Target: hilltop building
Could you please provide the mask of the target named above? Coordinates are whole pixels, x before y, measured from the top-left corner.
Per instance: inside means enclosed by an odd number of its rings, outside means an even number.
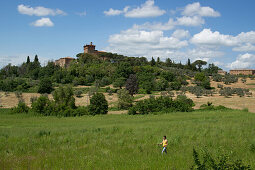
[[[94,54],[97,55],[101,53],[104,53],[104,51],[101,51],[95,50],[95,47],[97,46],[93,45],[92,41],[89,45],[85,44],[87,45],[84,45],[84,51],[85,55],[86,53],[90,54]]]
[[[255,70],[253,69],[237,69],[233,70],[229,70],[231,71],[229,73],[233,75],[255,75]]]
[[[71,63],[75,60],[75,58],[69,57],[63,57],[65,58],[61,58],[55,61],[55,65],[59,65],[61,67],[65,67],[65,68],[69,67]]]
[[[223,70],[218,70],[218,74],[223,75],[227,74],[227,72]]]
[[[88,46],[87,44],[83,46],[84,50],[84,54],[88,54],[97,55],[105,53],[104,51],[99,51],[95,49],[96,46],[91,42]],[[57,60],[55,60],[55,65],[59,65],[61,67],[65,67],[65,68],[69,67],[73,60],[74,62],[75,58],[69,57],[63,57],[65,58],[61,58]],[[105,60],[108,58],[104,55],[100,55],[100,59]]]

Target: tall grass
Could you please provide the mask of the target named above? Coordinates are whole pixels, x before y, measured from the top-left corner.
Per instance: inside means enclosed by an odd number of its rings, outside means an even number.
[[[92,116],[61,118],[53,117],[43,117],[20,114],[6,114],[6,110],[0,110],[0,169],[109,169],[189,169],[193,163],[192,151],[194,147],[200,151],[206,150],[215,157],[225,154],[229,155],[231,160],[242,159],[244,163],[249,164],[254,168],[255,166],[255,133],[254,129],[255,121],[255,114],[247,112],[226,110],[227,111],[200,111],[188,113],[175,113],[139,116],[119,115]],[[169,139],[168,155],[161,155],[161,147],[155,144],[161,142],[163,134]]]

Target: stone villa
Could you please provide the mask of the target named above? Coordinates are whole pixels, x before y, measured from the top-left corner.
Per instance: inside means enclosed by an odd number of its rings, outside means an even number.
[[[55,61],[55,65],[59,65],[61,67],[65,67],[65,68],[70,66],[70,65],[75,59],[76,58],[68,57],[63,57],[65,58],[61,58]]]
[[[104,51],[99,51],[95,49],[96,46],[91,42],[88,46],[87,44],[83,46],[84,50],[84,54],[90,54],[97,55],[105,53]],[[75,58],[69,57],[63,57],[65,58],[61,58],[55,61],[55,64],[60,66],[61,67],[69,67],[73,60],[74,62]],[[106,60],[107,58],[103,56],[101,56],[102,58],[102,60]]]

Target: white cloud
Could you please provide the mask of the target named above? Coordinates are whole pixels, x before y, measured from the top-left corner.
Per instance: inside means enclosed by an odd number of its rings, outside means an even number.
[[[166,12],[166,11],[161,9],[157,6],[155,6],[154,1],[155,0],[147,0],[146,2],[139,7],[132,9],[131,10],[129,6],[127,6],[122,10],[114,9],[110,8],[108,11],[104,11],[104,14],[108,16],[114,16],[122,14],[124,14],[125,17],[134,18],[142,18],[153,17],[157,17],[165,14]]]
[[[234,51],[244,52],[255,51],[255,46],[249,43],[248,43],[241,45],[237,47],[234,47],[233,50]]]
[[[126,17],[137,18],[156,17],[160,16],[166,13],[166,11],[165,10],[161,10],[159,7],[154,5],[154,0],[148,0],[143,4],[142,3],[141,7],[138,7],[129,11],[128,10],[125,14]]]
[[[107,11],[104,11],[104,14],[108,16],[114,16],[122,14],[124,12],[121,10],[115,10],[111,8]]]
[[[221,14],[213,9],[214,8],[208,7],[202,7],[199,2],[194,2],[196,3],[189,4],[185,7],[182,13],[183,15],[188,16],[194,16],[211,17],[219,17],[220,15]]]
[[[236,38],[230,35],[227,35],[221,34],[217,31],[213,32],[209,29],[202,29],[204,30],[199,33],[194,35],[191,39],[191,43],[198,45],[213,46],[211,47],[218,46],[234,46],[238,44],[238,42]]]
[[[37,16],[44,16],[53,15],[51,16],[60,15],[65,15],[67,14],[63,11],[59,9],[54,10],[54,9],[47,8],[40,6],[34,8],[32,7],[21,4],[20,6],[19,4],[17,8],[19,13],[32,16],[34,15]]]
[[[243,32],[238,35],[237,34],[237,38],[240,42],[251,43],[255,43],[255,31],[251,31],[249,32]]]
[[[174,37],[178,39],[188,38],[190,35],[188,30],[178,29],[174,31],[172,35],[172,37]]]
[[[32,26],[39,27],[50,27],[54,26],[54,23],[49,19],[51,18],[42,18],[35,21],[36,22],[31,23]]]
[[[182,41],[174,37],[170,37],[164,36],[163,31],[141,31],[133,28],[125,31],[121,31],[121,33],[117,34],[111,35],[108,41],[109,41],[110,46],[106,49],[108,51],[115,52],[126,55],[135,56],[144,56],[148,57],[155,56],[165,56],[170,53],[174,50],[179,49],[188,45],[188,43],[186,40]]]
[[[254,68],[255,64],[254,65],[255,61],[255,56],[254,54],[246,53],[247,54],[239,55],[237,58],[234,62],[230,63],[227,67],[233,69],[241,69]]]
[[[190,17],[184,16],[179,18],[177,17],[176,25],[187,26],[198,26],[203,25],[205,21],[201,17],[197,16]]]

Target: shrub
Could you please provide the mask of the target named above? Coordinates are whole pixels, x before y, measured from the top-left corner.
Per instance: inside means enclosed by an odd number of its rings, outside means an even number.
[[[180,96],[175,100],[167,96],[161,96],[157,98],[153,97],[148,98],[150,99],[141,100],[143,101],[138,101],[134,106],[130,108],[128,114],[148,114],[150,113],[163,111],[166,112],[174,112],[179,111],[184,112],[188,112],[193,110],[192,108],[194,105],[193,101],[185,96]]]
[[[62,107],[68,106],[73,109],[76,107],[75,104],[75,98],[72,96],[74,95],[73,92],[72,87],[69,86],[65,87],[61,86],[53,92],[53,97],[56,104],[58,106],[61,108]]]
[[[75,96],[79,98],[82,97],[82,93],[84,93],[80,90],[76,90],[75,92]]]
[[[145,89],[141,88],[138,90],[138,94],[147,94],[147,91]]]
[[[41,80],[39,84],[38,93],[43,94],[45,93],[49,94],[54,90],[53,87],[52,82],[49,80],[51,79],[45,78]]]
[[[132,106],[133,100],[133,96],[130,95],[128,91],[129,90],[123,89],[119,90],[118,91],[118,108],[121,109],[127,109]]]
[[[173,90],[180,90],[181,86],[181,83],[176,81],[175,82],[171,82],[170,84],[170,88]]]
[[[106,100],[104,95],[101,93],[95,93],[90,100],[89,111],[90,115],[103,114],[107,114],[108,110],[108,104],[107,100]]]
[[[208,77],[203,73],[197,73],[194,78],[195,79],[195,83],[199,86],[201,86],[205,88],[206,89],[211,89],[210,85],[210,81],[209,77]]]
[[[46,114],[47,110],[49,110],[48,106],[50,105],[50,99],[49,101],[48,97],[44,96],[40,96],[37,100],[32,103],[32,109],[36,112],[42,114]]]
[[[199,154],[198,153],[195,149],[193,149],[193,153],[194,165],[189,169],[196,170],[204,170],[208,169],[217,170],[226,170],[224,169],[233,170],[251,170],[251,169],[250,165],[245,165],[242,161],[242,160],[231,161],[227,155],[220,155],[218,159],[214,159],[207,151],[202,155],[203,159],[201,159]]]
[[[16,107],[11,110],[15,113],[28,113],[29,111],[29,107],[23,102],[19,102],[17,106],[18,107]]]

